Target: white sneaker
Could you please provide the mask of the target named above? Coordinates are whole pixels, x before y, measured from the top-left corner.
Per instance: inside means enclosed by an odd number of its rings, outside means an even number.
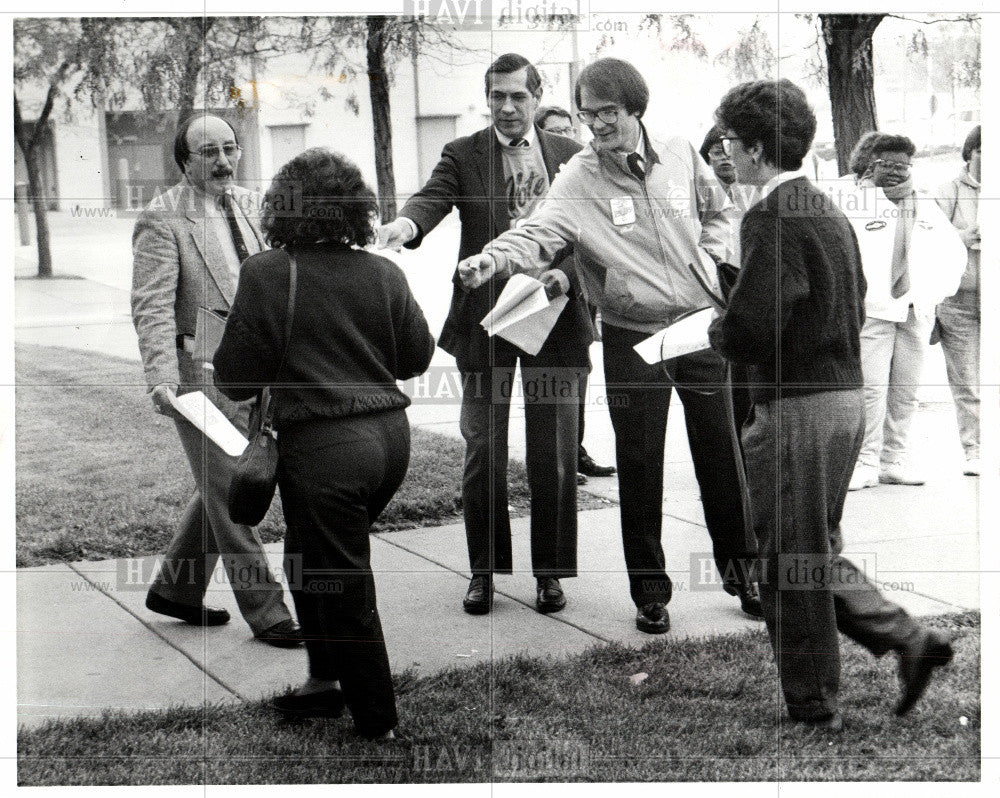
[[[973,458],[966,461],[963,471],[963,474],[969,476],[979,476],[981,472],[981,463],[980,458]]]
[[[925,479],[906,465],[901,462],[882,464],[878,478],[880,482],[889,484],[908,485],[916,486],[925,484]]]
[[[877,486],[879,483],[879,475],[877,467],[864,465],[859,463],[856,466],[852,475],[848,490],[852,491]]]

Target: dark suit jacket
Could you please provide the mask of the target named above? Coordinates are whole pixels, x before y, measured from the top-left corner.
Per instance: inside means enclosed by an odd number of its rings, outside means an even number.
[[[418,235],[404,246],[411,249],[420,246],[424,236],[457,206],[462,225],[458,260],[480,253],[486,244],[510,227],[500,145],[491,126],[466,137],[456,139],[444,147],[441,158],[426,185],[409,200],[399,214],[412,220],[418,227]],[[453,276],[453,296],[448,316],[439,339],[439,346],[454,356],[461,371],[475,371],[491,365],[491,341],[479,323],[494,305],[506,282],[506,278],[495,278],[477,289],[468,292],[462,287],[456,270]],[[589,368],[589,345],[593,339],[593,330],[572,263],[572,250],[568,249],[552,266],[566,272],[571,281],[570,299],[542,349],[532,362],[536,365],[579,366]],[[566,137],[546,133],[536,128],[550,182],[560,166],[582,148],[578,143]],[[495,337],[492,343],[495,355],[518,353],[517,349],[502,339]]]

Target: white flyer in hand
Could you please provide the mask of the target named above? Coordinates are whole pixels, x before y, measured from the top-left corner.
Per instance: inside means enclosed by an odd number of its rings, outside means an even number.
[[[200,390],[178,396],[171,395],[171,403],[175,409],[230,456],[239,457],[250,442]]]
[[[707,308],[687,316],[637,344],[633,348],[649,365],[710,348],[708,337],[708,327],[717,314],[713,308]]]
[[[480,322],[489,335],[498,335],[530,355],[537,355],[568,301],[565,295],[558,296],[550,302],[546,294],[544,284],[526,274],[515,274],[508,281],[491,312]]]

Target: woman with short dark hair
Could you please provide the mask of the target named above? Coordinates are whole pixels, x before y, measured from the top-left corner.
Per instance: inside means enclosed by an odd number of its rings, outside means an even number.
[[[896,712],[907,712],[924,691],[933,668],[953,656],[947,637],[921,628],[902,608],[888,601],[851,562],[843,558],[840,524],[851,470],[862,441],[864,418],[859,331],[864,318],[865,283],[857,242],[843,213],[800,170],[816,129],[816,120],[802,90],[787,80],[746,82],[727,93],[715,115],[725,130],[722,139],[741,182],[761,186],[762,199],[747,211],[741,225],[742,260],[740,274],[723,315],[708,329],[711,345],[726,358],[748,366],[754,405],[742,435],[754,529],[761,554],[760,594],[789,716],[805,727],[837,732],[844,725],[837,704],[840,669],[838,629],[879,656],[893,649],[900,654],[900,673],[904,692]]]
[[[978,211],[981,175],[981,126],[977,125],[970,132],[963,145],[962,156],[965,163],[960,173],[952,180],[940,187],[937,193],[937,203],[956,230],[967,250],[965,269],[957,292],[943,300],[937,307],[936,320],[957,416],[960,439],[966,459],[963,469],[964,475],[975,476],[980,474],[980,396],[979,391],[980,371],[979,360],[980,338],[980,273],[981,241]]]
[[[339,716],[346,702],[358,733],[371,739],[390,735],[397,721],[390,669],[375,598],[375,585],[370,565],[369,529],[403,481],[409,461],[409,427],[404,409],[411,401],[395,384],[427,370],[435,341],[400,269],[391,261],[360,249],[373,241],[377,203],[356,165],[330,150],[315,147],[294,158],[279,171],[266,195],[262,227],[268,244],[281,247],[250,257],[242,266],[237,292],[214,363],[216,384],[230,398],[247,399],[271,385],[279,453],[279,484],[286,525],[285,562],[301,567],[301,583],[290,585],[309,658],[309,680],[296,691],[274,699],[274,707],[289,716]],[[292,267],[296,284],[290,337],[284,340]]]
[[[858,210],[849,214],[858,239],[868,289],[865,300],[866,319],[860,335],[865,391],[866,432],[849,490],[856,490],[887,483],[907,485],[922,485],[925,479],[913,462],[909,444],[909,431],[917,406],[917,398],[936,305],[957,289],[966,257],[957,235],[930,196],[916,190],[911,176],[916,144],[907,137],[874,131],[860,140],[849,158],[859,186]]]

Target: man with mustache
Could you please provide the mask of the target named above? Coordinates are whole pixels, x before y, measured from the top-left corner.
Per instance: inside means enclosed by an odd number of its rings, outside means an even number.
[[[184,179],[152,200],[138,218],[133,235],[132,314],[154,410],[173,419],[195,480],[195,489],[146,598],[147,609],[200,627],[228,623],[228,611],[204,606],[203,599],[217,561],[221,558],[242,614],[257,639],[277,647],[301,646],[301,632],[284,604],[282,586],[272,578],[260,539],[252,528],[233,523],[228,514],[227,491],[236,462],[175,410],[170,399],[199,389],[246,435],[251,403],[230,401],[219,392],[201,364],[192,358],[198,308],[227,311],[235,295],[241,263],[264,246],[255,216],[260,206],[259,196],[233,183],[242,150],[233,127],[217,116],[197,115],[179,124],[173,152]]]

